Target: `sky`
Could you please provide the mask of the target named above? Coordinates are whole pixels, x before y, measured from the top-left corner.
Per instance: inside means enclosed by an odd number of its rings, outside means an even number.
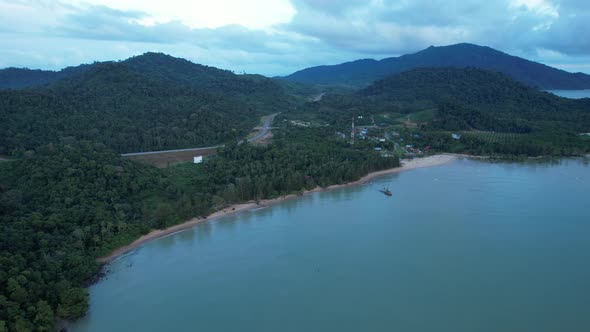
[[[256,73],[270,76],[285,75],[310,66],[339,63],[364,58],[380,59],[415,52],[432,45],[441,46],[464,42],[483,45],[569,71],[590,73],[590,0],[277,0],[170,0],[162,1],[138,0],[0,0],[0,67],[22,67],[57,70],[64,67],[97,61],[120,60],[150,51],[161,52],[203,64],[231,70],[237,73]]]

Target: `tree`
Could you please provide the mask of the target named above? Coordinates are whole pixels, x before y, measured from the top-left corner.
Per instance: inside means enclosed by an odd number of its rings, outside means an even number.
[[[54,316],[53,311],[48,303],[44,300],[40,300],[37,304],[36,308],[37,312],[34,322],[36,327],[38,331],[52,331],[54,326]]]
[[[83,316],[86,312],[88,304],[88,293],[86,289],[82,288],[70,288],[60,293],[60,303],[57,308],[57,313],[58,317],[66,319],[75,319]]]

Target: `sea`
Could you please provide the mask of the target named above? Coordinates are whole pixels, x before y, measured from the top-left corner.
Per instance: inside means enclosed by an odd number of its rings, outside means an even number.
[[[590,89],[585,89],[587,90],[546,90],[546,91],[562,97],[573,99],[590,98]]]
[[[410,170],[381,177],[365,185],[315,193],[267,207],[220,219],[148,243],[106,265],[107,276],[90,288],[90,306],[87,316],[74,323],[70,330],[76,332],[115,331],[339,331],[421,331],[480,332],[517,331],[523,332],[590,331],[590,168],[587,158],[511,163],[496,163],[463,159],[441,166]],[[379,190],[388,187],[392,197],[384,196]]]

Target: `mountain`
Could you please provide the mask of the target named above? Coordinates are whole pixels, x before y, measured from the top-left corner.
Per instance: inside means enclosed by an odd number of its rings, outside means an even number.
[[[418,68],[406,72],[390,76],[382,80],[377,81],[366,89],[361,90],[358,94],[375,103],[386,105],[425,105],[429,104],[440,109],[437,115],[446,115],[441,112],[441,105],[462,110],[463,129],[495,130],[509,132],[529,132],[549,127],[554,128],[558,127],[575,131],[583,131],[590,127],[590,103],[586,100],[569,100],[536,89],[516,81],[501,73],[472,68]],[[468,120],[473,118],[477,123]]]
[[[419,52],[398,57],[387,58],[379,61],[368,59],[359,60],[331,66],[322,66],[307,68],[284,77],[284,79],[297,82],[328,85],[343,85],[366,86],[375,80],[383,78],[389,75],[421,67],[455,67],[460,68],[473,67],[500,72],[530,86],[546,89],[590,89],[590,76],[582,73],[571,73],[501,52],[491,48],[471,44],[463,43],[449,46],[437,47],[432,46]]]
[[[13,67],[0,70],[0,89],[17,89],[40,86],[84,72],[89,69],[92,65],[80,65],[75,67],[68,67],[59,71],[39,70],[34,70],[26,68],[15,68]]]
[[[233,140],[244,136],[258,123],[260,116],[288,108],[289,99],[281,85],[271,79],[253,75],[236,75],[228,71],[196,64],[163,54],[149,53],[120,62],[95,63],[82,72],[56,81],[45,86],[18,90],[0,90],[0,115],[3,120],[0,124],[0,154],[17,155],[45,144],[79,139],[97,141],[121,153],[125,152],[146,151],[211,145]]]

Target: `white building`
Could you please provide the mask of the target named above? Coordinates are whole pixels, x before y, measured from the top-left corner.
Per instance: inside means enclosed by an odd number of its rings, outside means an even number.
[[[203,156],[195,156],[193,160],[193,163],[196,164],[202,163],[203,159]]]

